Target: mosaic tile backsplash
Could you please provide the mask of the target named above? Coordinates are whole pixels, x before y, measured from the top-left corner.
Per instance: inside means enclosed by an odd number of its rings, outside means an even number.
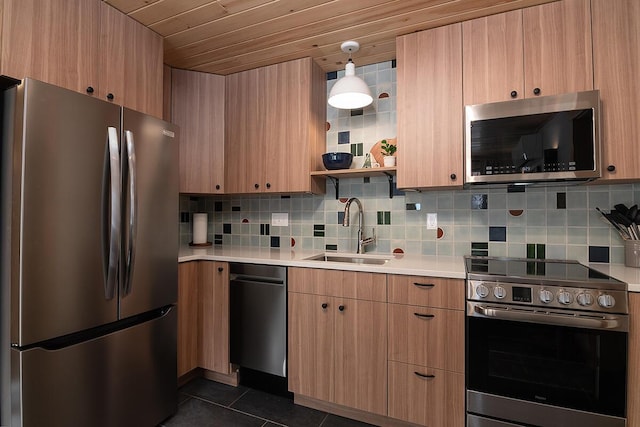
[[[608,211],[618,202],[630,206],[640,202],[640,184],[533,187],[510,193],[506,188],[481,188],[455,191],[405,192],[394,191],[393,199],[389,197],[389,182],[383,177],[340,179],[340,199],[336,199],[335,188],[328,181],[326,195],[219,197],[209,196],[195,197],[180,195],[180,236],[183,244],[191,241],[193,212],[205,212],[209,214],[208,240],[217,245],[251,246],[355,252],[357,244],[357,206],[351,205],[351,227],[343,227],[344,207],[348,197],[358,197],[364,206],[364,237],[370,237],[375,227],[376,244],[367,246],[365,251],[382,253],[399,252],[428,255],[481,255],[565,259],[576,259],[582,262],[624,263],[623,242],[616,232],[602,219],[595,207]],[[362,110],[337,110],[328,106],[327,151],[345,151],[354,153],[353,167],[361,167],[369,151],[381,139],[396,137],[396,121],[395,60],[356,68],[356,73],[366,80],[374,96],[374,103]],[[288,226],[275,226],[272,222],[272,213],[288,213]],[[327,91],[344,71],[328,74]]]
[[[629,206],[640,202],[640,184],[526,188],[525,192],[510,193],[505,189],[490,189],[409,193],[389,198],[388,181],[384,178],[371,178],[368,184],[357,178],[340,180],[340,197],[359,197],[364,207],[364,237],[371,236],[374,227],[378,242],[365,248],[370,252],[387,253],[400,250],[406,253],[430,255],[463,255],[467,254],[564,259],[576,259],[582,262],[597,262],[624,263],[623,241],[594,208],[609,210],[618,202]],[[217,199],[213,197],[180,197],[182,243],[191,241],[191,212],[209,212],[209,240],[216,244],[346,251],[356,252],[357,206],[351,205],[351,227],[342,227],[342,221],[346,199],[336,200],[334,187],[328,184],[325,196],[303,195]],[[288,213],[289,226],[281,227],[271,225],[271,213]],[[436,228],[427,229],[427,214],[436,213]]]

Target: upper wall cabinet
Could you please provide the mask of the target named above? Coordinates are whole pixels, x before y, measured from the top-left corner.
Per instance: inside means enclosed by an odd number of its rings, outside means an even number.
[[[174,69],[172,73],[172,108],[171,121],[180,127],[181,132],[180,145],[180,193],[219,194],[225,192],[224,179],[224,139],[225,77],[206,73]]]
[[[593,89],[593,73],[590,0],[565,0],[463,22],[464,100],[465,105],[589,90]]]
[[[321,156],[326,146],[326,77],[319,67],[309,57],[226,76],[225,143],[226,164],[225,183],[227,193],[284,193],[301,192],[324,193],[324,179],[310,176],[310,172],[321,168]]]
[[[111,101],[154,116],[162,117],[162,37],[99,0],[3,0],[2,47],[0,66],[0,73],[17,78],[29,77]]]
[[[594,86],[600,91],[602,124],[601,129],[603,161],[603,178],[609,180],[628,180],[640,178],[640,170],[637,165],[640,154],[640,121],[637,114],[640,109],[640,28],[640,3],[636,0],[592,0],[593,18]]]
[[[463,183],[463,119],[462,96],[462,28],[460,23],[402,36],[396,39],[397,55],[397,117],[398,123],[397,182],[398,188],[408,188],[461,187]]]
[[[99,94],[103,99],[107,99],[135,110],[161,118],[163,113],[163,40],[161,36],[154,32],[105,3],[101,2],[100,50],[98,57],[100,61],[99,80]]]
[[[94,0],[3,0],[2,33],[1,74],[17,78],[29,77],[84,93],[90,87],[96,89],[98,77],[98,63],[96,54],[99,45],[100,9],[101,2]]]

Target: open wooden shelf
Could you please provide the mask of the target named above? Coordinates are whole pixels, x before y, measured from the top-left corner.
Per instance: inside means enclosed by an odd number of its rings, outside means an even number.
[[[342,178],[352,178],[378,176],[386,176],[389,183],[389,197],[393,198],[393,177],[396,173],[396,167],[379,167],[377,168],[345,169],[334,170],[316,171],[311,172],[311,176],[323,176],[329,178],[334,185],[336,192],[336,199],[339,199],[339,180]]]
[[[392,176],[396,174],[396,167],[380,167],[376,168],[347,169],[315,171],[311,172],[311,176],[322,176],[338,178],[355,178],[359,177],[382,176]]]

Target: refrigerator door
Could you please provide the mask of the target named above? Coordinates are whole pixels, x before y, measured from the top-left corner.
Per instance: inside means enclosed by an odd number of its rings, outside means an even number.
[[[124,178],[123,183],[124,201],[122,275],[120,294],[120,319],[177,302],[177,264],[179,237],[178,231],[178,204],[179,190],[178,159],[179,153],[177,129],[174,125],[123,107],[123,162]]]
[[[117,320],[117,289],[119,206],[111,202],[119,200],[118,140],[120,117],[120,107],[81,94],[26,78],[17,88],[14,115],[12,158],[14,180],[11,198],[11,343],[23,346]]]
[[[98,427],[154,426],[177,411],[176,310],[174,306],[162,316],[104,336],[57,350],[37,348],[21,351],[12,348],[13,381],[12,394],[12,424],[27,427],[47,426],[52,427],[87,426]]]

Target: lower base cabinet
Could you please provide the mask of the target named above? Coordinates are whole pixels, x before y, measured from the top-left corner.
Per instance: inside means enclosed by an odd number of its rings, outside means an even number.
[[[425,426],[460,427],[464,425],[465,418],[464,385],[464,374],[460,373],[390,361],[388,366],[389,386],[388,394],[389,398],[388,406],[389,410],[388,416],[394,418]]]
[[[361,420],[378,425],[391,426],[411,424],[432,427],[463,427],[465,422],[464,325],[464,280],[302,268],[289,268],[288,287],[288,374],[289,390],[299,396],[323,402],[322,409],[353,417],[359,415]]]
[[[231,374],[229,355],[230,330],[229,323],[229,265],[225,262],[202,261],[200,270],[198,312],[198,365],[202,368],[223,374]]]
[[[227,262],[201,261],[179,263],[178,294],[178,347],[177,351],[178,359],[178,378],[199,367],[211,371],[226,375],[231,373],[231,368],[229,360],[229,267]]]
[[[387,341],[387,310],[385,302],[368,300],[376,294],[373,289],[382,290],[381,295],[386,295],[386,277],[382,274],[343,272],[315,269],[289,268],[288,317],[288,374],[289,390],[300,395],[375,414],[386,415],[387,411],[386,357]],[[344,291],[356,283],[358,290],[353,292],[354,296],[364,289],[369,290],[358,297],[348,298],[343,295]]]
[[[199,262],[190,262],[180,263],[178,267],[178,299],[177,303],[178,321],[177,341],[178,345],[177,354],[177,361],[178,365],[177,374],[179,378],[197,367],[198,361],[198,294],[199,272]]]

